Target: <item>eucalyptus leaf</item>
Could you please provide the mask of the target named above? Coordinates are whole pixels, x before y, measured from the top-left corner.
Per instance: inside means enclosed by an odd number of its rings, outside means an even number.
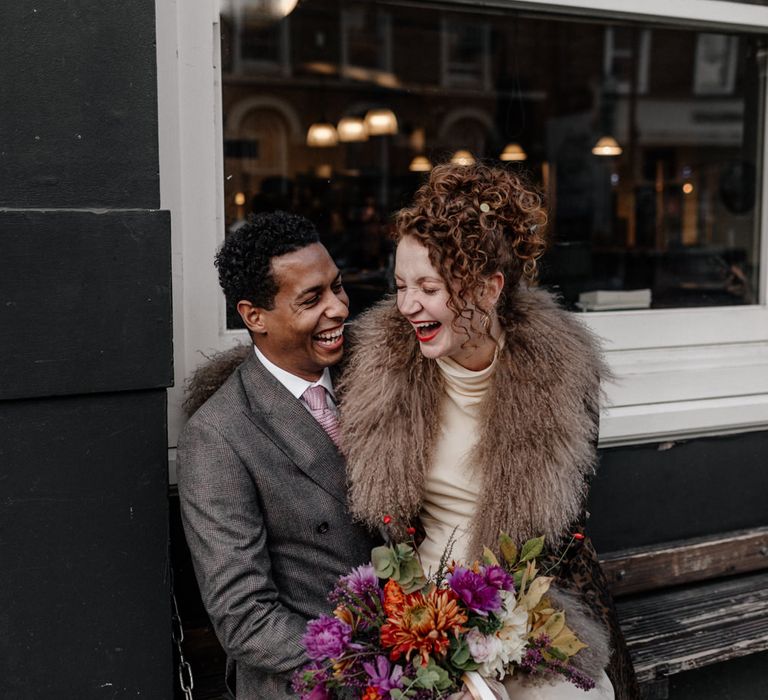
[[[396,552],[393,548],[387,545],[383,545],[374,548],[371,553],[371,562],[378,578],[383,579],[387,579],[394,576],[396,572],[399,573],[399,565]]]
[[[416,685],[429,690],[445,690],[451,687],[452,682],[447,671],[436,665],[432,659],[430,659],[427,666],[419,666],[416,671]]]

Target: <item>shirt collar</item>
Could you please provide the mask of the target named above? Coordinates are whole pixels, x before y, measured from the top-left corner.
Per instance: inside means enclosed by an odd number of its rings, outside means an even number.
[[[312,386],[323,386],[335,400],[335,394],[329,370],[326,366],[321,376],[316,382],[310,382],[287,371],[279,367],[272,362],[254,345],[254,350],[258,359],[267,370],[296,398],[300,399],[306,389]]]

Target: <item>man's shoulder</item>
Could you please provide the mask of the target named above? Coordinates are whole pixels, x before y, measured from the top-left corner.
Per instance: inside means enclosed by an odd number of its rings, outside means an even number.
[[[243,383],[242,368],[238,366],[224,382],[194,413],[188,420],[182,433],[181,440],[204,427],[213,428],[224,432],[243,411],[249,404]]]

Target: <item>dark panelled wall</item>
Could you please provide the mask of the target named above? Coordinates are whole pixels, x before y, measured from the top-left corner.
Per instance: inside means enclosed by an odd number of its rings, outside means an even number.
[[[172,698],[167,542],[166,387],[171,383],[170,224],[168,213],[159,210],[158,147],[154,0],[43,0],[34,3],[5,2],[0,5],[2,88],[0,92],[0,697],[6,700],[117,698]]]
[[[768,479],[765,474],[768,463],[768,430],[723,437],[710,437],[670,443],[639,445],[600,450],[600,466],[592,485],[588,507],[591,513],[589,530],[598,551],[602,553],[684,539],[707,536],[768,525]]]

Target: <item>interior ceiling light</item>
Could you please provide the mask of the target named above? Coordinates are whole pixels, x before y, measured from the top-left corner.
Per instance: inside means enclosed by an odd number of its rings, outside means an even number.
[[[308,130],[306,140],[307,145],[311,147],[329,147],[336,146],[338,142],[338,135],[334,124],[323,122],[319,122],[311,125]]]
[[[523,161],[527,159],[527,154],[519,144],[514,142],[506,145],[500,156],[500,160],[505,161]]]
[[[409,171],[414,172],[430,172],[432,168],[432,164],[425,156],[421,155],[414,157],[409,166]]]
[[[451,158],[451,163],[464,166],[471,165],[475,163],[475,159],[470,152],[466,150],[460,149],[455,152]]]
[[[279,20],[284,18],[290,14],[297,6],[299,0],[245,0],[243,7],[248,16],[264,18],[266,20]]]
[[[387,135],[396,134],[398,130],[398,124],[396,116],[392,110],[385,108],[380,109],[374,109],[367,112],[365,116],[365,125],[370,135]]]
[[[368,130],[363,119],[358,117],[344,117],[338,122],[337,129],[339,141],[346,142],[363,142],[368,140]]]
[[[623,150],[616,140],[610,136],[602,136],[596,143],[592,149],[592,153],[597,156],[617,156],[622,154]]]

